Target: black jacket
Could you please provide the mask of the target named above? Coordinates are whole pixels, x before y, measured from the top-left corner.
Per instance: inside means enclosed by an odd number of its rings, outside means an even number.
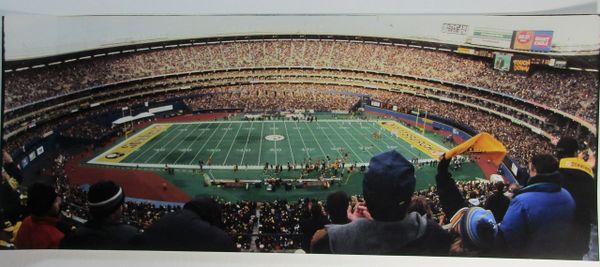
[[[441,206],[446,215],[448,219],[451,217],[460,209],[468,206],[468,204],[460,192],[457,186],[455,181],[451,175],[448,171],[447,166],[449,164],[449,160],[442,160],[438,165],[438,172],[436,175],[436,184]]]
[[[138,234],[138,230],[134,227],[123,223],[115,223],[99,222],[90,220],[74,232],[66,235],[61,244],[61,248],[70,249],[102,249],[107,250],[132,249],[132,243]]]
[[[232,239],[229,235],[219,228],[202,219],[196,212],[185,208],[179,211],[165,215],[151,226],[142,236],[142,245],[144,249],[151,250],[193,251],[215,251],[230,252],[237,251]]]
[[[577,229],[575,235],[578,241],[576,245],[579,249],[581,256],[583,256],[588,250],[588,245],[590,237],[591,224],[597,224],[597,182],[591,175],[584,171],[574,168],[568,168],[564,166],[559,169],[559,171],[562,175],[562,181],[561,185],[569,192],[575,201],[576,206],[574,220],[577,225]],[[569,158],[571,159],[580,160],[573,158]]]

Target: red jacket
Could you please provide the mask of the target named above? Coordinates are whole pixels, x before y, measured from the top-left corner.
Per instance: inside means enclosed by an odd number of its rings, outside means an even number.
[[[15,239],[15,246],[19,249],[46,249],[59,248],[59,245],[64,236],[64,235],[56,226],[60,218],[52,217],[40,217],[31,215],[24,219]]]

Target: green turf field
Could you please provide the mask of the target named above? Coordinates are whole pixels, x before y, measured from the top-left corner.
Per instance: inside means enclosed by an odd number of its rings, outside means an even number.
[[[410,159],[415,157],[421,159],[431,158],[413,148],[408,143],[388,132],[372,121],[348,120],[321,120],[317,122],[267,121],[248,122],[244,121],[218,121],[170,124],[169,128],[140,147],[114,165],[123,165],[138,164],[143,167],[159,167],[167,164],[178,168],[191,167],[197,168],[202,159],[208,165],[208,159],[212,157],[212,166],[206,168],[221,169],[232,169],[234,164],[238,164],[241,168],[247,165],[251,169],[262,168],[266,162],[273,164],[301,163],[310,158],[313,162],[318,159],[322,160],[329,156],[331,160],[342,159],[347,155],[348,163],[366,164],[373,155],[394,148]],[[381,132],[381,138],[377,141],[373,137],[373,132]],[[89,163],[97,163],[95,158]]]
[[[343,190],[351,194],[359,194],[361,190],[362,173],[356,172],[343,175],[341,183],[337,183],[329,191],[318,188],[300,188],[289,191],[280,189],[275,192],[268,192],[263,188],[235,188],[203,187],[204,174],[216,179],[253,179],[262,180],[268,177],[279,177],[285,179],[297,179],[301,174],[301,165],[309,160],[313,163],[318,160],[324,160],[328,155],[332,162],[339,159],[347,164],[366,165],[371,157],[378,153],[392,149],[396,149],[408,159],[417,158],[421,161],[433,159],[432,158],[377,124],[376,120],[331,119],[327,118],[313,122],[285,120],[256,121],[227,120],[161,124],[153,124],[141,130],[98,155],[87,163],[109,166],[154,170],[192,196],[205,195],[220,196],[230,200],[250,199],[254,200],[309,197],[323,198],[333,190]],[[417,190],[434,184],[435,167],[423,166],[417,169]],[[473,179],[484,175],[475,163],[469,163],[454,175],[458,179]],[[443,137],[428,133],[423,136],[421,132],[411,130],[423,138],[449,149],[453,144],[444,144]],[[266,172],[262,172],[266,162],[271,165],[282,164],[284,169],[282,173],[276,173],[270,169]],[[105,159],[110,155],[127,145],[129,150],[115,159]],[[175,174],[169,174],[164,171],[165,164],[176,169]],[[287,171],[287,163],[296,164],[296,170]],[[204,172],[199,173],[199,161],[204,161]],[[375,131],[381,133],[381,138],[376,139],[372,136]],[[315,172],[309,174],[304,178],[318,178]],[[237,164],[240,171],[234,172],[232,167]],[[209,158],[212,164],[208,166]]]

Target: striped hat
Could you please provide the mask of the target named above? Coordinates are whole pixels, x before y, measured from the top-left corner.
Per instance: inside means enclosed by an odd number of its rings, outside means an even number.
[[[480,207],[473,207],[469,208],[463,208],[456,212],[456,214],[450,219],[450,228],[458,227],[462,239],[466,245],[479,249],[486,249],[492,246],[498,232],[498,228],[494,216],[490,210],[486,210]]]
[[[99,219],[105,218],[111,214],[116,210],[124,203],[125,195],[121,187],[115,183],[111,181],[101,181],[91,186],[88,193],[88,200],[87,204],[92,217]]]

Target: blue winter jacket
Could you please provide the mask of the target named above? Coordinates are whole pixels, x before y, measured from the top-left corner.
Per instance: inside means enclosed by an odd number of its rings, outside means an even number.
[[[569,259],[573,257],[573,252],[571,248],[569,239],[574,228],[573,219],[575,208],[575,203],[568,191],[561,187],[558,183],[561,175],[557,172],[547,174],[541,174],[529,179],[529,184],[518,192],[511,201],[505,216],[500,225],[500,232],[510,256],[533,258],[548,258]]]

